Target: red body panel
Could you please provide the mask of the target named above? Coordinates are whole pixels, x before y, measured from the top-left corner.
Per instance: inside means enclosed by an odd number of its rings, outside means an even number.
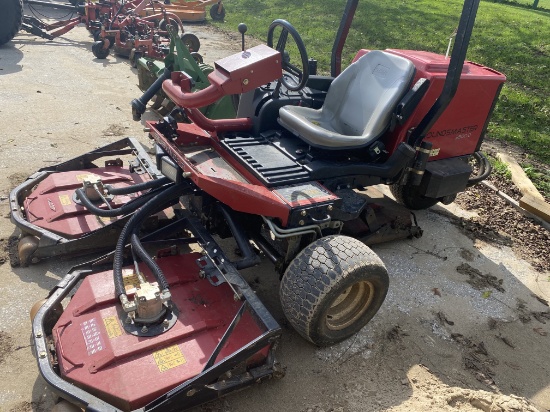
[[[205,279],[200,279],[196,262],[202,255],[197,253],[161,258],[157,260],[171,287],[172,299],[179,311],[178,321],[167,333],[152,337],[139,337],[126,333],[119,318],[120,305],[115,296],[111,270],[86,277],[54,328],[53,333],[61,374],[76,385],[124,410],[139,408],[181,383],[195,376],[201,372],[220,339],[240,307],[242,302],[234,302],[232,289],[226,284],[214,287]],[[246,310],[242,318],[218,357],[219,360],[233,353],[260,336],[262,331]],[[267,356],[268,347],[248,360],[251,365],[263,362]],[[150,282],[154,280],[147,269],[142,267]]]
[[[155,123],[147,123],[151,128],[151,134],[156,142],[179,164],[185,172],[190,172],[192,181],[203,190],[233,209],[242,212],[256,214],[260,211],[266,216],[279,218],[284,226],[287,223],[291,207],[270,190],[256,181],[244,167],[236,162],[230,164],[218,155],[224,152],[218,145],[218,150],[211,153],[221,160],[215,169],[212,168],[193,158],[197,148],[193,142],[188,143],[189,137],[185,139],[177,139],[179,146],[169,141],[159,132],[155,128]],[[215,149],[216,141],[212,138],[202,140],[201,136],[197,136],[197,142],[203,140],[207,145],[207,150]],[[193,125],[178,123],[178,134],[188,135],[187,127],[193,128]],[[185,153],[186,149],[194,151],[188,157]],[[211,158],[205,161],[212,162]]]
[[[89,213],[85,207],[75,203],[74,194],[76,189],[82,187],[82,181],[84,177],[93,174],[101,177],[103,184],[110,184],[117,187],[123,187],[150,180],[149,174],[130,173],[127,168],[110,166],[108,167],[53,173],[40,182],[35,189],[24,201],[24,207],[27,220],[34,225],[53,232],[70,239],[78,238],[85,234],[101,228],[118,218],[101,218]],[[139,192],[131,195],[116,196],[111,203],[112,207],[119,207],[125,204],[134,197],[139,196]],[[105,209],[107,205],[103,204],[100,207]]]
[[[186,76],[179,72],[172,73],[171,78],[164,81],[162,87],[167,96],[177,105],[189,109],[203,107],[213,103],[225,95],[245,93],[282,76],[281,54],[277,51],[264,45],[259,45],[246,51],[229,56],[214,63],[216,70],[208,75],[210,86],[195,93],[187,92],[187,81]]]
[[[504,75],[494,70],[472,62],[465,61],[459,85],[456,94],[447,108],[428,133],[425,140],[433,143],[433,150],[438,151],[437,155],[431,156],[430,161],[471,154],[475,152],[483,135],[485,126],[500,88],[506,79]],[[419,124],[440,95],[444,84],[450,59],[435,53],[419,51],[389,49],[385,51],[407,58],[416,66],[416,72],[413,84],[420,78],[427,78],[430,82],[429,89],[416,108],[414,112],[404,125],[398,127],[383,138],[387,150],[392,153],[401,142],[405,141],[409,130]],[[369,51],[362,50],[355,56],[354,61]]]

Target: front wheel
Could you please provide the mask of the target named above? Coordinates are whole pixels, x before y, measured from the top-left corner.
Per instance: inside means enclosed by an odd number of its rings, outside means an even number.
[[[358,240],[347,236],[336,235],[322,238],[312,243],[299,253],[286,270],[280,285],[280,297],[283,310],[290,323],[302,337],[319,346],[333,345],[355,334],[368,323],[380,308],[386,296],[389,285],[389,279],[386,268],[378,256],[368,247]]]
[[[106,59],[110,52],[109,48],[104,49],[104,43],[103,39],[98,41],[94,42],[92,46],[92,51],[95,57],[99,59]]]

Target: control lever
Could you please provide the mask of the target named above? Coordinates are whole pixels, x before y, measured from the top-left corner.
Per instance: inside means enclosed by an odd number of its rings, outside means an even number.
[[[247,30],[247,25],[244,23],[240,23],[238,26],[238,31],[241,33],[242,37],[242,50],[244,53],[245,49],[245,36],[244,36]]]

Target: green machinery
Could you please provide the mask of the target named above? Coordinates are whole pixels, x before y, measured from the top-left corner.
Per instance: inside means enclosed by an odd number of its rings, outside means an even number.
[[[180,37],[169,25],[167,29],[170,35],[170,43],[164,61],[148,57],[143,57],[139,51],[133,51],[130,56],[131,61],[138,71],[139,88],[145,93],[139,98],[132,101],[132,110],[135,121],[139,120],[144,112],[149,101],[153,102],[151,108],[163,115],[170,113],[176,105],[169,100],[162,89],[162,82],[170,77],[172,72],[185,72],[193,81],[193,91],[202,90],[210,85],[208,76],[215,68],[202,62],[202,57],[196,52],[190,52],[186,44],[186,33]],[[227,119],[236,117],[239,96],[225,96],[210,105],[200,109],[205,116],[211,119]]]

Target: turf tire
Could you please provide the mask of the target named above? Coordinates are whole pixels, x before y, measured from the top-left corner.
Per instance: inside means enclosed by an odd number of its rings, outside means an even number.
[[[307,340],[318,346],[326,346],[335,344],[355,334],[368,323],[380,308],[386,296],[389,285],[389,279],[386,268],[378,256],[367,246],[358,240],[347,236],[335,235],[321,238],[304,248],[289,265],[283,277],[280,287],[280,296],[283,312],[290,323],[299,334]],[[356,295],[365,299],[351,299],[353,305],[348,307],[349,311],[346,316],[346,307],[338,303],[353,296],[353,291],[368,284],[367,293]],[[341,323],[335,328],[333,315],[335,310],[341,310]]]

